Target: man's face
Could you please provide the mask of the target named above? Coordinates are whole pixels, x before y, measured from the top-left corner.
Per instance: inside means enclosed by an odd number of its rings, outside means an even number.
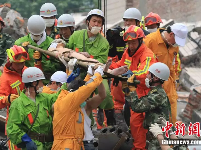
[[[18,72],[22,72],[20,71],[24,68],[25,62],[12,62],[11,67],[12,65],[12,68]]]
[[[170,45],[174,45],[176,43],[175,40],[175,36],[173,32],[169,33],[167,33],[166,36],[167,41]]]
[[[55,80],[54,82],[53,80],[51,84],[51,89],[54,90],[58,90],[56,89],[61,88],[62,84],[63,83],[56,84]]]
[[[69,39],[72,34],[72,32],[74,29],[74,27],[60,27],[59,30],[60,34],[66,39]]]
[[[124,26],[130,27],[128,26],[132,25],[135,25],[136,27],[136,20],[134,19],[124,19]],[[138,25],[137,24],[137,26],[138,26]]]
[[[102,27],[103,23],[103,19],[101,17],[97,16],[92,16],[90,20],[89,22],[88,20],[89,26],[90,31],[91,29],[91,27],[97,26],[98,27]]]
[[[139,43],[138,39],[134,39],[136,40],[130,40],[127,42],[129,50],[130,50],[131,54],[135,53],[139,45]]]

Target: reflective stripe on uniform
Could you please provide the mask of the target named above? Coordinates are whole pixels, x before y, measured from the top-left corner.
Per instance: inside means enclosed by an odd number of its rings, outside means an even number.
[[[129,66],[127,67],[130,68],[131,62],[131,61],[127,59],[125,59],[124,63]]]
[[[177,73],[181,72],[181,67],[180,69],[181,62],[179,57],[179,53],[177,53],[176,59],[178,63],[177,66]]]
[[[123,52],[125,48],[126,47],[116,47],[117,52]]]
[[[144,70],[134,71],[133,72],[134,74],[139,76],[140,75],[141,75],[147,72],[150,64],[151,58],[152,57],[147,57],[146,59],[146,63],[143,69]]]
[[[20,91],[21,93],[19,85],[22,83],[18,80],[17,81],[13,83],[10,85],[12,88],[16,88],[18,95],[20,95]]]
[[[21,83],[18,79],[17,81],[11,84],[10,86],[13,88],[14,88],[20,85]]]

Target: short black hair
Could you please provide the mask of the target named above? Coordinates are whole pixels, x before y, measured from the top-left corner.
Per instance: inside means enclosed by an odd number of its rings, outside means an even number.
[[[102,19],[102,25],[106,24],[105,23],[105,18],[99,15],[97,15],[93,14],[92,16],[91,14],[88,18],[87,16],[86,22],[87,20],[90,21],[92,17],[93,16],[95,16],[103,18]]]
[[[85,81],[84,81],[81,79],[76,79],[71,82],[70,83],[68,86],[68,89],[71,90],[75,91],[79,89],[79,87],[83,86],[84,84],[85,86]]]
[[[171,27],[169,25],[167,28],[167,32],[170,33],[172,32]]]

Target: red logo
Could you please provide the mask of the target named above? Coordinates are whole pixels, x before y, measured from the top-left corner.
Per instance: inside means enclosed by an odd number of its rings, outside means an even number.
[[[160,73],[160,71],[158,69],[154,70],[158,73]]]

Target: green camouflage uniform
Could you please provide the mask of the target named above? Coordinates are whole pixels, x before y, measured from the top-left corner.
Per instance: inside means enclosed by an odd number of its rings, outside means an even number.
[[[12,46],[14,42],[13,40],[8,34],[4,33],[0,33],[0,66],[4,65],[5,64],[7,59],[7,55],[6,50],[11,47],[12,47]]]
[[[137,92],[130,93],[130,96],[125,98],[127,99],[126,100],[130,102],[132,110],[137,113],[141,113],[145,112],[145,118],[143,123],[143,127],[148,130],[152,123],[153,124],[158,122],[158,118],[160,117],[164,117],[168,122],[169,118],[170,106],[168,98],[164,90],[161,86],[156,86],[145,96],[144,96],[139,99],[136,93]],[[147,133],[147,139],[148,139],[150,143],[149,144],[148,150],[159,150],[161,149],[158,141],[152,134],[149,137]],[[148,132],[149,134],[151,133],[149,132]]]

